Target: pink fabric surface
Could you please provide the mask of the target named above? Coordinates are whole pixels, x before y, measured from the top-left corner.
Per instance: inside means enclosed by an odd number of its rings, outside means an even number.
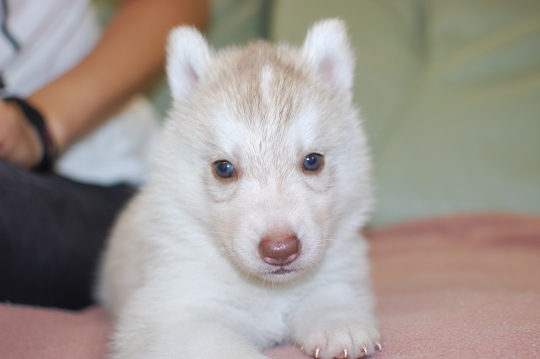
[[[104,311],[100,308],[90,308],[78,313],[59,310],[7,305],[0,305],[0,359],[92,359],[105,358],[107,351],[107,338],[112,329],[112,325],[108,320]]]
[[[499,215],[474,215],[435,219],[407,224],[370,232],[374,288],[377,294],[379,319],[382,336],[383,351],[377,355],[377,359],[400,358],[540,358],[540,218],[534,217]]]
[[[368,232],[372,247],[373,284],[378,300],[378,314],[382,336],[383,351],[372,357],[377,359],[396,358],[540,358],[540,217],[501,215],[467,215],[413,222]],[[102,309],[92,308],[79,313],[0,304],[0,358],[20,359],[33,358],[77,358],[99,359],[105,357],[107,350],[107,338],[112,328]],[[266,354],[275,359],[297,359],[308,358],[292,345],[269,349]]]

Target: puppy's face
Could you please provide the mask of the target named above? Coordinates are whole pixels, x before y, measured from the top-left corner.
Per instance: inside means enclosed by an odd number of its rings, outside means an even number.
[[[331,237],[331,216],[334,211],[334,204],[331,187],[335,185],[334,154],[331,150],[333,141],[327,138],[325,124],[326,110],[316,105],[315,98],[321,101],[322,93],[306,89],[305,79],[299,74],[277,62],[253,62],[247,59],[238,73],[221,73],[216,79],[218,83],[227,83],[227,87],[215,84],[209,88],[220,87],[221,93],[213,93],[214,105],[212,140],[207,154],[205,184],[214,206],[215,229],[231,258],[245,271],[273,281],[286,279],[313,265],[321,256]],[[220,104],[214,99],[223,99]]]
[[[265,43],[253,43],[243,50],[208,56],[207,70],[201,76],[192,68],[193,92],[184,103],[178,105],[176,114],[182,118],[178,133],[193,151],[209,205],[211,232],[230,258],[242,271],[270,281],[283,281],[291,279],[308,269],[315,267],[338,233],[338,228],[357,230],[370,203],[369,164],[364,137],[358,126],[355,110],[351,105],[349,88],[334,78],[344,69],[335,69],[341,63],[325,57],[321,67],[313,66],[310,59],[309,36],[302,52],[281,47],[277,49]]]

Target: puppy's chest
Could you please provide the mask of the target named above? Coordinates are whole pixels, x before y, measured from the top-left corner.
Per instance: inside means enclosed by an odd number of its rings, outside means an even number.
[[[301,297],[300,291],[296,290],[281,290],[244,288],[248,290],[241,294],[239,293],[227,303],[228,316],[232,315],[239,325],[235,328],[242,328],[243,335],[250,338],[258,347],[265,348],[285,341],[290,337],[291,317]]]

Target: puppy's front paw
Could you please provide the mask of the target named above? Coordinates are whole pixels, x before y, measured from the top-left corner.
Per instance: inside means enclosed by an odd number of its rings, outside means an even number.
[[[378,331],[373,324],[358,322],[346,324],[334,324],[326,326],[324,329],[318,328],[307,329],[303,335],[298,338],[298,343],[306,354],[318,359],[331,359],[335,358],[342,359],[352,359],[361,358],[381,350],[381,346],[379,342],[380,338]]]

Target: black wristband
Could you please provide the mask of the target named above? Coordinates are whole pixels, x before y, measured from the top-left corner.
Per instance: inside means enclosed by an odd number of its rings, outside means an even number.
[[[32,169],[37,171],[44,172],[52,171],[57,153],[56,147],[44,120],[44,119],[38,110],[37,110],[24,100],[16,97],[3,98],[6,101],[10,101],[16,103],[23,113],[25,117],[30,123],[37,130],[39,138],[40,139],[43,151],[41,161]]]

